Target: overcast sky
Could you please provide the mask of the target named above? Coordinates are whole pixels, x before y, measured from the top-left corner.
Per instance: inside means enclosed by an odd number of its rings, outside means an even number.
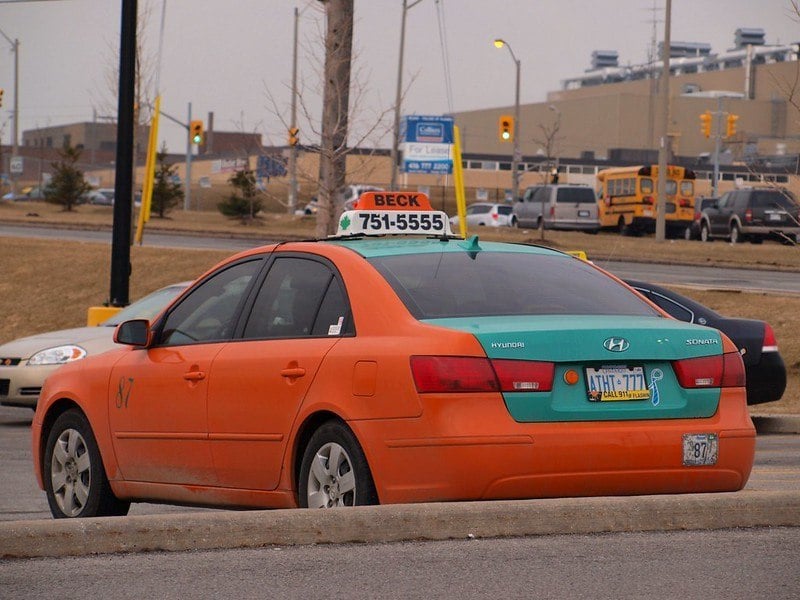
[[[577,76],[589,67],[592,50],[617,50],[622,64],[646,63],[656,15],[658,39],[663,39],[664,0],[639,0],[423,0],[407,11],[403,114],[432,114],[513,105],[514,96],[514,62],[506,49],[495,49],[491,40],[500,36],[508,42],[522,65],[521,102],[540,102],[566,78]],[[289,112],[294,14],[295,5],[302,11],[300,22],[299,72],[310,117],[319,119],[319,101],[316,94],[323,23],[322,3],[314,0],[139,0],[139,7],[150,6],[151,14],[144,40],[148,53],[157,54],[163,1],[167,1],[160,75],[162,110],[184,121],[190,101],[194,117],[204,119],[213,110],[217,130],[261,132],[265,144],[283,144]],[[108,82],[118,57],[121,0],[0,1],[0,32],[19,41],[19,133],[27,129],[92,120],[94,108],[100,116],[117,110]],[[386,128],[391,127],[397,77],[402,0],[355,0],[354,48],[359,108],[355,129],[368,129],[384,113]],[[672,41],[710,43],[714,53],[732,48],[737,27],[764,28],[768,44],[800,41],[800,26],[788,0],[672,0]],[[10,144],[14,85],[13,54],[6,39],[0,35],[0,86],[6,90],[0,118],[2,141]],[[163,119],[161,137],[175,153],[185,150],[185,135],[177,125]],[[448,102],[439,14],[443,20],[452,94],[452,108]],[[318,143],[310,125],[301,117],[301,141]],[[379,141],[386,148],[388,137]]]

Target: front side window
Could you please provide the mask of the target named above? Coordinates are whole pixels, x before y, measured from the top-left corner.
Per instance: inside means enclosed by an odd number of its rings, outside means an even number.
[[[477,253],[453,252],[375,257],[369,261],[383,275],[412,314],[419,319],[433,318],[514,315],[634,315],[657,316],[657,312],[634,293],[588,264],[565,256],[541,255],[522,252],[482,252]]]
[[[244,339],[290,338],[314,336],[337,336],[352,333],[349,305],[342,285],[328,266],[315,260],[293,257],[279,257],[274,261],[256,297],[244,330]]]
[[[223,269],[212,275],[188,294],[167,316],[159,336],[158,344],[170,346],[215,341],[222,341],[230,338],[235,327],[238,310],[251,281],[261,266],[261,259],[256,259],[239,263]]]

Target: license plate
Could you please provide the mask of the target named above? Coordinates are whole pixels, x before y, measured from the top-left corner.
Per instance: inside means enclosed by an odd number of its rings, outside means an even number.
[[[771,221],[781,221],[782,219],[782,215],[778,213],[770,213],[767,218]]]
[[[589,217],[590,215],[590,211],[586,210],[579,210],[578,212],[578,216],[581,217]]]
[[[717,434],[711,433],[705,433],[701,434],[683,434],[683,466],[696,466],[715,465],[718,458],[718,438]]]
[[[644,400],[650,399],[650,391],[646,384],[643,366],[604,366],[599,368],[586,368],[587,395],[588,401],[621,401]]]

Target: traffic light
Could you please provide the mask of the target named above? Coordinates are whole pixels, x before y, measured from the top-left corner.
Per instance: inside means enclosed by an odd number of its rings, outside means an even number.
[[[737,122],[740,117],[732,113],[727,116],[727,120],[726,137],[731,137],[735,135],[737,130]]]
[[[296,146],[299,142],[299,128],[295,127],[290,127],[288,131],[288,142],[290,146]]]
[[[512,116],[504,115],[499,118],[498,126],[499,128],[498,133],[500,142],[509,142],[513,140],[514,132],[514,120]]]
[[[2,88],[0,88],[0,107],[2,107],[3,103],[4,89]]]
[[[700,115],[701,127],[701,131],[706,138],[709,138],[711,134],[712,120],[712,114],[710,111],[706,111]]]
[[[204,138],[203,121],[201,120],[192,120],[190,123],[189,133],[191,142],[192,144],[199,145],[203,143]]]

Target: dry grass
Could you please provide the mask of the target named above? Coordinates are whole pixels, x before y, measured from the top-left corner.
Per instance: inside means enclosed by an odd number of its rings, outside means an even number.
[[[110,248],[107,244],[53,241],[0,237],[0,315],[0,342],[35,333],[86,324],[86,307],[101,304],[109,297]],[[581,233],[547,231],[544,244],[561,249],[583,249],[594,260],[623,259],[756,268],[776,268],[800,272],[800,249],[769,242],[759,245],[746,244],[735,246],[720,241],[709,244],[679,240],[658,244],[651,238],[624,238],[614,234],[589,235]],[[755,293],[706,292],[682,289],[680,291],[725,314],[767,320],[775,330],[789,374],[789,383],[783,400],[754,408],[757,414],[784,412],[800,413],[800,296],[773,296]],[[133,300],[163,285],[194,278],[231,253],[226,251],[164,249],[134,246],[131,250],[132,272],[129,297]],[[213,212],[175,211],[169,219],[152,219],[147,230],[208,231],[223,235],[246,236],[261,240],[297,237],[312,238],[315,219],[268,212],[257,224],[243,225]],[[41,203],[0,203],[0,221],[8,223],[52,224],[76,227],[111,227],[112,211],[109,207],[80,206],[76,213],[65,213],[58,207]],[[539,231],[480,229],[481,238],[541,243]]]

